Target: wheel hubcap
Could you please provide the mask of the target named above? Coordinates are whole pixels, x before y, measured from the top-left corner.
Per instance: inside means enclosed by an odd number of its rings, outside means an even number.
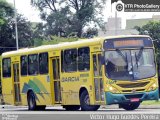
[[[33,108],[34,104],[33,106],[34,103],[34,99],[33,96],[32,96],[29,103],[30,103],[30,107]]]

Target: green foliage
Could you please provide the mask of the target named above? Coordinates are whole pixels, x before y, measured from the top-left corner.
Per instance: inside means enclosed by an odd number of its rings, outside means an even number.
[[[152,100],[150,101],[144,101],[143,100],[142,105],[160,105],[160,101],[156,101]]]
[[[145,25],[141,27],[136,26],[135,28],[141,33],[139,34],[146,34],[151,36],[154,40],[158,40],[160,37],[160,21],[151,21],[149,22]]]
[[[51,39],[53,40],[43,40],[42,43],[44,45],[57,44],[63,42],[69,42],[76,41],[79,39],[77,38],[67,38],[54,36],[51,36]]]
[[[44,34],[43,23],[32,23],[32,28],[33,36],[32,34],[33,39],[40,39],[40,40],[44,39]]]
[[[98,29],[94,28],[89,28],[85,31],[87,32],[84,32],[82,36],[86,38],[93,38],[94,36],[98,36]]]
[[[13,17],[14,13],[13,8],[9,5],[11,4],[9,4],[4,0],[0,0],[0,26],[4,25],[4,23],[5,25],[7,21],[12,17]]]
[[[32,29],[31,23],[25,18],[22,15],[18,14],[17,17],[17,22],[18,36],[18,40],[19,48],[27,47],[32,46],[33,46],[34,42],[33,39],[35,35],[33,30]],[[0,36],[0,40],[1,46],[4,48],[1,48],[1,52],[8,51],[16,49],[15,30],[15,21],[13,17],[12,19],[11,19],[5,24],[1,26],[0,27],[1,28],[0,33],[1,33]]]
[[[32,28],[31,22],[29,22],[26,18],[19,14],[18,13],[17,20],[17,26],[18,32],[19,46],[22,47],[26,47],[33,46],[33,42],[34,44],[32,37],[33,39],[33,33],[34,35]],[[13,20],[12,24],[13,22],[12,27],[13,25],[13,30],[14,34],[12,35],[15,35],[15,24]]]
[[[46,20],[47,23],[46,23],[44,27],[46,28],[46,31],[45,32],[47,36],[50,35],[64,36],[63,35],[64,32],[68,33],[68,24],[67,19],[65,15],[66,14],[68,13],[64,12],[61,12],[64,10],[53,13],[49,15],[48,16]]]
[[[31,4],[35,7],[36,7],[40,10],[41,18],[47,22],[44,27],[45,27],[46,31],[46,35],[52,35],[67,36],[72,33],[77,33],[77,36],[80,38],[83,32],[83,28],[87,26],[91,23],[93,23],[97,25],[102,28],[104,28],[102,16],[102,10],[104,7],[106,0],[100,0],[102,1],[94,0],[31,0]]]
[[[4,1],[0,1],[0,44],[1,42],[0,49],[0,54],[6,51],[14,50],[16,49],[15,30],[15,26],[14,9],[8,3]],[[25,17],[20,14],[17,14],[17,22],[18,34],[18,38],[19,48],[28,47],[33,46],[34,44],[35,39],[43,39],[43,31],[42,24],[36,24],[33,29],[32,24],[32,23],[28,21]]]
[[[13,9],[6,1],[2,0],[0,2],[0,41],[1,45],[0,54],[5,51],[5,48],[2,47],[9,47],[13,46],[12,47],[14,46],[12,34],[11,25],[10,27],[11,19],[12,19],[14,15],[14,11]],[[10,50],[9,48],[8,50]]]
[[[35,48],[37,46],[39,46],[43,44],[43,40],[42,39],[38,39],[37,38],[33,39]]]

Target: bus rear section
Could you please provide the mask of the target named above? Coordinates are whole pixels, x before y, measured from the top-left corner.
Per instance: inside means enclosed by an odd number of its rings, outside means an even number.
[[[118,38],[105,40],[103,45],[104,49],[104,57],[105,61],[104,65],[105,69],[105,77],[104,81],[106,81],[105,88],[105,92],[106,104],[110,105],[111,104],[120,104],[118,105],[126,110],[132,110],[137,109],[142,101],[149,100],[158,100],[159,98],[158,87],[158,81],[156,69],[156,64],[153,44],[151,38],[146,36],[140,36],[138,37],[132,37]]]

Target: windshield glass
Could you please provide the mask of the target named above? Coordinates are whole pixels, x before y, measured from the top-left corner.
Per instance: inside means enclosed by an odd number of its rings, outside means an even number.
[[[155,66],[153,49],[144,49],[142,48],[138,50],[121,50],[117,49],[114,51],[106,51],[105,54],[105,60],[106,72],[106,76],[111,79],[120,80],[134,80],[146,78],[154,76],[156,72]]]

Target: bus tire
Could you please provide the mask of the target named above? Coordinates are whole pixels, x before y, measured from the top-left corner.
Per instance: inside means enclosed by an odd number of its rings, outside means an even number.
[[[135,102],[135,103],[121,104],[120,103],[121,108],[122,108],[129,111],[134,110],[138,108],[140,104],[140,102]]]
[[[66,109],[64,110],[71,111],[76,111],[80,109],[80,105],[65,105],[62,107]]]
[[[44,105],[39,105],[41,106],[36,106],[36,109],[40,111],[41,110],[45,110],[46,106]]]
[[[36,110],[37,108],[36,103],[35,96],[33,92],[32,90],[31,93],[30,91],[27,97],[28,105],[28,110]]]
[[[90,100],[88,92],[85,90],[81,93],[80,98],[80,102],[82,112],[83,111],[95,111],[99,109],[100,105],[89,105],[89,98]]]

